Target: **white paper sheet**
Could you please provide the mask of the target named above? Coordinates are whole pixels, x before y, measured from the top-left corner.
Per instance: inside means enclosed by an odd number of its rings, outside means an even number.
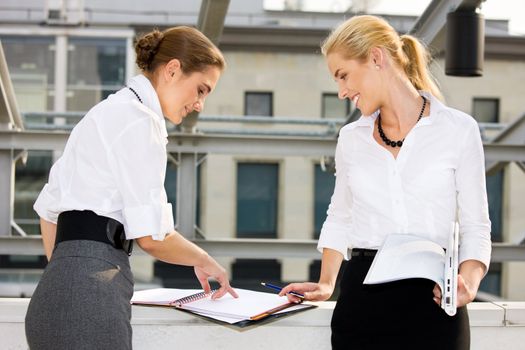
[[[197,314],[232,324],[244,320],[248,320],[252,317],[282,305],[288,304],[287,297],[281,297],[273,293],[268,293],[236,288],[239,298],[234,298],[228,294],[219,299],[212,300],[210,296],[202,299],[183,304],[179,308],[193,312]],[[202,290],[190,289],[180,289],[159,288],[135,292],[131,300],[132,304],[156,305],[175,306],[171,305],[175,300],[189,296],[193,294],[202,292]],[[303,304],[298,304],[274,313],[276,314],[289,312],[311,307],[311,305]]]

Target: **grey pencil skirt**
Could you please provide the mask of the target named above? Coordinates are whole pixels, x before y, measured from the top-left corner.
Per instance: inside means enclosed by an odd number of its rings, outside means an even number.
[[[127,253],[102,242],[85,240],[63,241],[57,245],[40,281],[31,299],[25,319],[26,336],[30,349],[107,349],[116,350],[132,348],[131,309],[130,300],[133,293],[133,276],[130,269]]]

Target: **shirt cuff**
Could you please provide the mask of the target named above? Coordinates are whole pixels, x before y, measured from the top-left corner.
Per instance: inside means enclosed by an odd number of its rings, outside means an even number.
[[[317,247],[318,251],[322,252],[324,248],[327,248],[335,250],[341,253],[345,260],[349,260],[348,251],[349,246],[347,239],[347,229],[342,229],[336,225],[331,223],[325,222],[321,231]]]
[[[54,203],[57,203],[57,200],[49,192],[49,185],[45,184],[44,188],[43,188],[33,206],[33,208],[38,215],[38,216],[47,221],[56,224],[58,219],[59,211],[54,211],[50,209]]]
[[[475,240],[469,239],[467,242],[463,241],[460,247],[459,252],[459,264],[467,260],[475,260],[479,261],[485,265],[485,274],[487,273],[489,268],[491,256],[491,241],[482,239]]]
[[[162,241],[166,235],[174,230],[174,225],[172,213],[172,205],[167,203],[156,205],[145,205],[125,208],[123,209],[124,225],[126,236],[129,240],[147,236],[152,236],[152,240]]]

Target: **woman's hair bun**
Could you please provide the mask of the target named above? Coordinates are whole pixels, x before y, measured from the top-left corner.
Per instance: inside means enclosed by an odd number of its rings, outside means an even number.
[[[148,71],[151,69],[151,65],[158,51],[160,43],[164,37],[163,33],[156,29],[144,35],[137,39],[135,43],[136,61],[138,67],[143,71]]]

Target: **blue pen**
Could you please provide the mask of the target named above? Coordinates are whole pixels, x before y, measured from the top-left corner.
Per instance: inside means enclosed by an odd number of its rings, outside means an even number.
[[[261,282],[262,285],[280,292],[282,289],[281,287],[277,286],[267,283]],[[302,299],[304,299],[304,295],[300,294],[296,292],[295,292],[292,291],[287,293],[290,294]]]

